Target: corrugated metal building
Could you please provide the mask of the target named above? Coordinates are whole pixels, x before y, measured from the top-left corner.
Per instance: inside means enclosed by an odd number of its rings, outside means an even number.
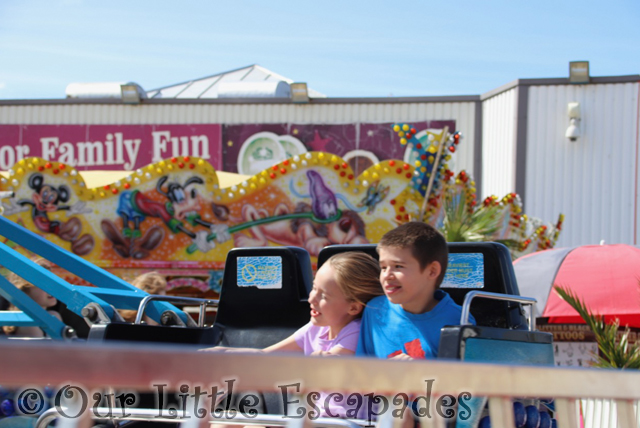
[[[639,180],[639,75],[609,77],[594,77],[589,84],[570,84],[568,79],[522,79],[483,95],[482,176],[483,194],[493,193],[500,195],[513,189],[522,196],[527,215],[551,220],[560,212],[565,214],[565,225],[558,246],[606,243],[624,243],[637,245],[640,241],[638,196]],[[579,103],[581,117],[579,123],[581,134],[576,141],[570,141],[564,134],[569,125],[568,104],[574,102]]]
[[[222,98],[222,74],[154,90],[138,104],[124,104],[120,98],[40,100],[0,100],[0,124],[34,125],[97,124],[262,124],[285,123],[308,124],[346,124],[453,120],[465,139],[456,156],[454,170],[466,169],[476,178],[479,198],[493,194],[500,196],[514,191],[521,195],[526,214],[554,222],[560,212],[566,215],[565,228],[557,245],[562,246],[600,243],[598,242],[640,244],[638,193],[639,185],[639,75],[592,78],[589,84],[570,84],[568,78],[544,79],[521,79],[482,95],[427,97],[349,98],[329,98],[311,90],[309,103],[295,103],[289,98]],[[580,102],[581,119],[579,123],[581,134],[575,142],[564,136],[569,123],[567,108],[569,102]],[[282,77],[263,69],[252,66],[232,72],[253,81],[272,81]]]

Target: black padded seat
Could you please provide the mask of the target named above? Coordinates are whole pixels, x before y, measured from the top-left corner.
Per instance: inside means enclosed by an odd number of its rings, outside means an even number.
[[[482,259],[483,277],[482,288],[454,288],[448,287],[446,281],[442,284],[441,288],[448,293],[457,304],[462,305],[466,295],[471,289],[500,294],[520,295],[518,288],[509,250],[502,244],[493,242],[466,243],[448,243],[450,269],[458,260],[456,255],[471,255]],[[486,299],[476,298],[471,305],[470,311],[479,326],[526,330],[528,327],[526,319],[523,315],[523,310],[520,304]]]
[[[448,293],[457,304],[461,306],[468,291],[476,289],[492,293],[519,295],[509,250],[500,243],[490,242],[466,243],[448,243],[450,270],[454,264],[460,263],[459,255],[469,255],[482,261],[483,276],[482,277],[482,288],[465,288],[449,287],[445,281],[440,288]],[[515,329],[527,329],[526,319],[522,315],[520,304],[500,301],[493,301],[477,298],[471,306],[471,313],[474,317],[478,325]],[[347,251],[363,251],[378,259],[377,244],[353,245],[329,245],[319,252],[317,265],[319,267],[334,254]]]
[[[208,327],[155,326],[143,324],[118,323],[94,324],[88,335],[88,340],[114,340],[132,342],[143,342],[183,344],[210,346],[221,345],[225,346],[263,348],[286,338],[310,320],[310,309],[307,301],[313,282],[313,276],[309,254],[306,250],[296,247],[262,247],[258,248],[237,248],[230,251],[227,256],[219,305],[214,326]]]
[[[319,253],[317,259],[317,267],[318,269],[332,256],[339,253],[349,251],[361,251],[366,253],[370,255],[378,261],[377,244],[359,244],[355,245],[347,244],[338,244],[324,247]]]
[[[224,346],[261,348],[279,342],[310,321],[310,308],[307,301],[313,282],[313,276],[309,253],[304,249],[297,247],[259,247],[257,248],[235,248],[228,253],[226,261],[222,286],[215,324],[221,327],[223,332],[220,344]]]
[[[222,334],[219,345],[234,347],[264,348],[288,337],[310,320],[310,307],[307,300],[313,284],[313,275],[309,253],[304,249],[297,247],[261,247],[257,248],[237,248],[230,251],[227,256],[219,304],[214,326],[221,328]],[[271,393],[264,393],[259,404],[263,413],[284,414],[281,394]],[[241,394],[231,399],[234,403]]]

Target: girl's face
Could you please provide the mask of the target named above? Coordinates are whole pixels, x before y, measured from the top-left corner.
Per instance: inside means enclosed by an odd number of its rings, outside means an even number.
[[[57,304],[57,299],[37,287],[33,286],[34,287],[29,287],[24,290],[27,295],[37,304],[43,308],[48,308],[53,306]]]
[[[335,272],[330,263],[324,263],[317,272],[314,280],[313,287],[308,300],[311,307],[311,321],[315,326],[329,326],[329,339],[335,338],[342,328],[352,321],[357,314],[362,310],[362,305],[356,302],[347,300],[340,288],[335,277]]]

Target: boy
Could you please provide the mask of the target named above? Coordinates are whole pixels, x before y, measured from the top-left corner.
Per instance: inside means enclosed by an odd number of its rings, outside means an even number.
[[[408,222],[386,233],[378,244],[379,261],[381,269],[380,278],[385,295],[374,298],[367,305],[364,312],[356,355],[370,355],[382,358],[405,359],[421,359],[437,357],[441,328],[446,325],[460,325],[461,307],[455,303],[447,293],[439,289],[447,269],[448,249],[445,238],[434,227],[422,222]]]

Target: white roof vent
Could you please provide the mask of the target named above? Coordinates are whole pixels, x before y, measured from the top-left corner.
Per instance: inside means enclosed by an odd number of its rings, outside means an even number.
[[[241,81],[239,82],[220,82],[218,89],[218,98],[290,98],[291,93],[289,83],[281,81],[247,82]]]
[[[66,98],[116,98],[120,99],[123,98],[123,93],[129,93],[132,91],[137,93],[138,99],[143,99],[147,98],[146,93],[142,87],[136,83],[132,82],[93,82],[89,83],[71,83],[66,88]]]

